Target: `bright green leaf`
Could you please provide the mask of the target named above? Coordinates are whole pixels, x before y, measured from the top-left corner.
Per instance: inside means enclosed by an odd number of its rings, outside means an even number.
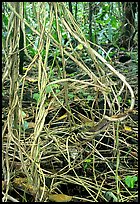
[[[81,44],[80,43],[77,47],[78,50],[82,50],[83,49],[83,45]]]
[[[55,88],[59,88],[61,86],[57,84],[52,84],[51,86]]]
[[[130,106],[131,102],[131,99],[128,99],[128,103]]]
[[[125,179],[125,183],[128,187],[133,188],[134,188],[134,185],[137,180],[138,180],[137,176],[126,176]]]
[[[124,73],[128,73],[130,71],[128,69],[124,69]]]
[[[117,97],[119,102],[123,101],[122,100],[122,97],[120,96]]]
[[[120,48],[121,51],[125,51],[126,49],[123,47]]]
[[[59,93],[61,91],[58,89],[56,89],[56,93]]]
[[[38,102],[40,98],[40,94],[38,93],[34,93],[33,95],[33,99],[34,99]]]
[[[115,16],[112,16],[111,19],[111,23],[112,27],[117,28],[117,22]]]
[[[55,33],[54,32],[53,37],[56,41],[58,41],[58,37],[57,33]]]
[[[83,162],[90,163],[91,163],[92,160],[91,159],[87,159]]]

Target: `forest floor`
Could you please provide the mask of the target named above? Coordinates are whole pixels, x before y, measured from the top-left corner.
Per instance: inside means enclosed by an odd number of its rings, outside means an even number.
[[[36,176],[38,175],[39,187],[30,185],[29,176],[33,170],[33,165],[30,160],[30,153],[33,140],[32,138],[34,131],[36,121],[37,99],[38,95],[33,94],[38,92],[37,88],[38,84],[35,69],[30,77],[26,78],[23,95],[22,110],[24,114],[24,128],[22,137],[16,141],[19,146],[13,141],[11,141],[8,152],[10,175],[10,180],[9,195],[22,202],[34,202],[37,193],[43,194],[43,202],[53,201],[58,202],[58,201],[89,202],[95,201],[102,202],[114,202],[118,200],[122,202],[131,202],[137,197],[138,191],[138,185],[137,181],[131,181],[133,185],[126,184],[125,179],[130,177],[132,179],[137,177],[138,169],[138,66],[135,61],[131,60],[129,62],[123,63],[117,63],[113,66],[126,77],[126,81],[131,85],[135,95],[135,103],[133,111],[126,120],[119,123],[118,137],[119,154],[116,148],[116,134],[114,129],[115,125],[111,123],[106,131],[92,136],[92,132],[90,132],[90,127],[87,128],[91,134],[88,140],[86,137],[86,132],[82,124],[80,127],[80,121],[86,124],[91,123],[91,117],[90,112],[92,108],[92,94],[81,93],[81,98],[75,94],[74,90],[75,82],[72,82],[69,87],[69,107],[72,114],[67,114],[60,97],[60,102],[53,103],[49,108],[42,131],[39,138],[39,164]],[[10,81],[6,80],[3,89],[4,94],[2,101],[2,126],[6,123],[8,114],[9,92]],[[6,162],[6,155],[5,155],[7,143],[6,133],[3,137],[3,153]],[[46,108],[52,99],[52,95],[48,93],[46,104]],[[5,172],[3,172],[3,192],[6,189]],[[60,87],[54,87],[60,95],[65,95]],[[129,103],[123,104],[123,108],[128,109]],[[103,108],[103,104],[99,103],[98,110]],[[22,156],[18,153],[20,145],[22,152]],[[74,79],[76,74],[68,75]],[[80,85],[76,87],[80,91]],[[88,103],[84,101],[86,96]],[[54,193],[58,197],[53,197]],[[79,124],[78,128],[75,124]],[[45,178],[45,188],[44,185],[44,180]]]

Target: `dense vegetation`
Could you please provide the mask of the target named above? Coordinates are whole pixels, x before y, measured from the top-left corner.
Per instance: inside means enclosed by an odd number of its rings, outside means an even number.
[[[137,50],[138,4],[133,2],[40,2],[3,2],[2,7],[2,122],[2,184],[3,202],[38,202],[61,202],[71,201],[76,202],[130,202],[137,198],[138,190],[138,133],[137,129],[138,119],[138,88],[137,83],[138,67]]]

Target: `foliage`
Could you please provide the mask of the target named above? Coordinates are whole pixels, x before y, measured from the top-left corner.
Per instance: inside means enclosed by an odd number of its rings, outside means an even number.
[[[84,168],[85,172],[90,166],[91,168],[92,162],[92,160],[94,159],[90,158],[88,160],[87,158],[84,162]]]
[[[102,45],[103,44],[111,42],[115,45],[118,37],[119,36],[119,32],[118,32],[121,25],[122,24],[121,17],[122,14],[119,8],[119,4],[116,2],[103,2],[97,3],[99,2],[93,2],[93,22],[94,22],[92,30],[94,36],[94,32],[96,32],[96,34],[98,37],[98,44]],[[77,21],[81,26],[81,28],[87,37],[88,37],[88,26],[87,11],[86,13],[87,7],[87,3],[85,2],[79,2],[78,5],[78,16]],[[75,4],[73,4],[73,7],[75,7]],[[93,43],[97,43],[95,42],[93,41]]]
[[[113,200],[113,202],[117,202],[118,200],[116,196],[115,196],[113,192],[109,191],[108,190],[105,194],[105,196],[109,202],[112,198]]]
[[[134,188],[135,183],[138,181],[138,177],[136,176],[126,176],[125,179],[125,184],[130,188]]]

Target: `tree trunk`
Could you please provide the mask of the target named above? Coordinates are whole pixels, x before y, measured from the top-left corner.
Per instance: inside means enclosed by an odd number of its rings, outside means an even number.
[[[75,10],[75,18],[77,21],[77,3],[76,1]]]
[[[89,40],[92,41],[92,2],[89,2]]]
[[[69,9],[72,14],[73,14],[72,9],[72,2],[69,2]]]
[[[137,7],[137,2],[122,2],[123,10],[124,19],[123,20],[123,29],[122,38],[122,42],[121,46],[122,46],[127,49],[129,49],[133,44],[133,36],[135,32],[135,15]]]

